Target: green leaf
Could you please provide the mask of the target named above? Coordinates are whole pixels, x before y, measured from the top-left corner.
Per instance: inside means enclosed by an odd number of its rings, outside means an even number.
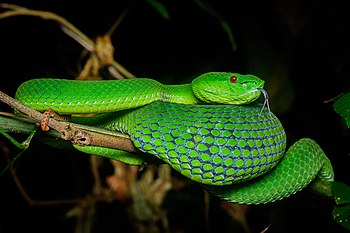
[[[226,33],[231,44],[232,50],[235,51],[237,50],[237,48],[233,35],[230,25],[225,21],[223,20],[220,21],[221,26]]]
[[[231,44],[232,50],[235,51],[236,51],[237,48],[231,28],[228,22],[224,20],[219,12],[215,11],[208,1],[202,0],[193,0],[197,5],[200,8],[204,11],[206,12],[213,17],[217,19],[225,33],[226,33]]]
[[[335,111],[344,118],[347,126],[348,127],[350,128],[350,92],[347,93],[336,100],[333,106]]]
[[[166,19],[170,20],[170,16],[167,9],[164,5],[165,4],[163,4],[156,0],[146,0],[146,2],[154,8],[160,15]]]
[[[332,190],[336,204],[335,208],[333,211],[333,217],[336,222],[349,230],[350,230],[350,187],[347,185],[343,183],[339,182],[333,182],[332,185]]]
[[[332,185],[332,190],[336,204],[340,205],[343,204],[350,204],[350,187],[347,185],[343,183],[339,182],[333,182]]]
[[[334,209],[333,214],[334,219],[336,222],[349,230],[350,230],[350,205],[344,205],[342,206],[338,206]]]

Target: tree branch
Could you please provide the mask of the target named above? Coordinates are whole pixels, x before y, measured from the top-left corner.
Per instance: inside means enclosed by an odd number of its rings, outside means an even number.
[[[74,144],[85,146],[98,146],[110,148],[118,149],[130,152],[136,152],[137,150],[128,136],[120,133],[116,131],[112,131],[95,127],[77,124],[72,122],[60,121],[50,118],[48,122],[48,126],[59,133],[60,138],[70,141]],[[24,105],[20,102],[16,100],[4,93],[0,91],[0,101],[1,101],[18,110],[23,114],[27,115],[27,118],[36,120],[30,123],[26,117],[13,114],[16,120],[23,119],[29,124],[37,122],[41,122],[44,117],[43,114],[35,110]],[[5,119],[1,127],[5,128],[6,123]],[[4,114],[7,115],[13,115],[11,114]]]

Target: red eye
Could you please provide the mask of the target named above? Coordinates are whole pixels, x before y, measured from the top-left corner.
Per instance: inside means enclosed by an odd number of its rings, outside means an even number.
[[[236,83],[238,79],[237,78],[236,76],[231,76],[230,79],[231,84],[232,83]]]

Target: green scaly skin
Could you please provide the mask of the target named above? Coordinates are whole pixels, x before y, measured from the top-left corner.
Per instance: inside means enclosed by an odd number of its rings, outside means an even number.
[[[331,164],[316,142],[309,139],[303,139],[297,142],[285,153],[286,141],[285,131],[275,115],[254,101],[260,94],[259,88],[263,87],[264,82],[255,76],[230,73],[207,73],[194,80],[191,85],[166,86],[150,79],[137,79],[104,83],[100,81],[90,82],[62,81],[41,79],[24,83],[17,91],[16,98],[33,108],[43,111],[50,108],[59,113],[112,112],[96,116],[90,123],[108,129],[117,130],[129,135],[134,144],[140,151],[146,153],[141,155],[121,154],[122,152],[112,149],[96,147],[77,148],[85,152],[120,160],[133,164],[138,164],[155,157],[166,163],[186,177],[200,183],[210,192],[227,201],[244,204],[258,204],[272,202],[289,196],[306,186],[317,176],[316,182],[333,181],[333,172]],[[225,104],[211,105],[197,104],[205,102],[212,103],[216,100]],[[123,109],[133,108],[143,106],[132,110],[113,112]],[[237,78],[232,82],[232,75]],[[141,94],[134,92],[141,90]],[[177,101],[182,103],[168,103]],[[153,90],[151,84],[155,86]]]
[[[40,111],[44,111],[50,108],[56,112],[62,114],[68,114],[112,112],[139,107],[156,101],[160,101],[189,104],[197,104],[201,102],[208,102],[210,97],[214,99],[215,103],[230,104],[245,104],[255,101],[260,95],[260,91],[256,88],[263,88],[264,81],[252,75],[242,75],[234,73],[213,72],[204,74],[193,80],[192,84],[172,85],[164,85],[152,79],[143,78],[119,80],[108,80],[98,81],[51,79],[32,79],[22,84],[18,89],[16,93],[16,98],[26,105]],[[237,77],[237,83],[231,83],[229,78],[233,76]],[[214,88],[220,85],[220,91]]]

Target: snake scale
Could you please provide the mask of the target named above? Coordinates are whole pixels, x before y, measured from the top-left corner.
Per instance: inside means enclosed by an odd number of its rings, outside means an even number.
[[[89,146],[83,147],[75,146],[81,151],[119,160],[131,164],[137,165],[155,158],[170,165],[174,169],[186,177],[201,184],[209,192],[227,201],[242,204],[259,204],[273,202],[292,195],[312,182],[333,182],[333,171],[330,161],[316,142],[307,138],[299,140],[286,151],[286,136],[283,127],[278,119],[267,107],[255,100],[263,93],[266,99],[267,93],[263,88],[264,81],[252,75],[241,75],[236,73],[212,72],[201,75],[193,80],[191,84],[175,85],[164,85],[152,79],[143,78],[122,80],[86,81],[55,79],[34,79],[21,84],[16,93],[16,99],[28,106],[40,111],[51,109],[61,114],[100,113],[96,116],[89,118],[77,117],[78,121],[104,128],[119,131],[128,135],[139,150],[140,154],[132,154],[113,149]]]

